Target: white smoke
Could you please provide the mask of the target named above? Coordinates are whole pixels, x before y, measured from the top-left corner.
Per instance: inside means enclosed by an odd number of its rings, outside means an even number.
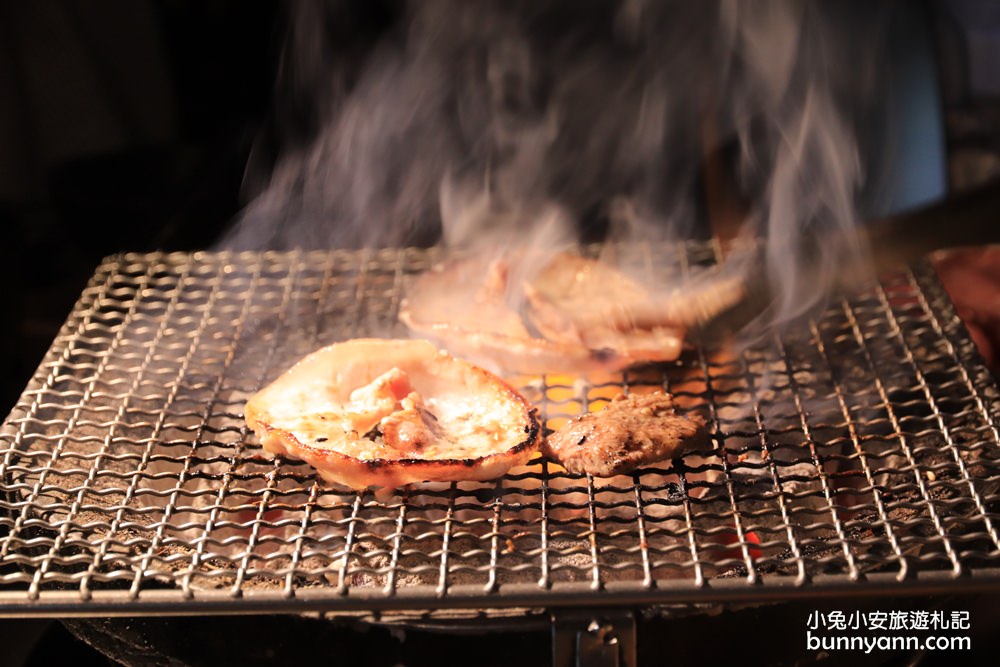
[[[222,245],[238,248],[397,246],[441,240],[457,246],[512,237],[523,240],[541,228],[545,245],[583,236],[636,240],[704,236],[702,170],[706,153],[727,146],[736,157],[734,185],[750,207],[745,234],[766,236],[765,267],[748,263],[745,270],[766,271],[776,289],[777,303],[767,322],[773,324],[807,311],[822,300],[845,253],[861,252],[852,242],[824,242],[854,227],[859,189],[864,181],[855,129],[874,98],[877,21],[857,3],[825,3],[784,0],[678,2],[643,0],[572,1],[429,0],[410,2],[349,74],[315,72],[331,46],[316,38],[315,6],[300,4],[287,54],[291,72],[310,71],[309,92],[324,115],[312,140],[280,155],[265,189],[257,195]],[[336,3],[327,7],[329,16],[342,16]]]

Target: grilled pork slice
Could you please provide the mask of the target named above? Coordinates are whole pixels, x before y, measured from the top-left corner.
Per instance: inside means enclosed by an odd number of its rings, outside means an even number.
[[[429,341],[412,340],[358,339],[328,346],[309,355],[248,401],[244,417],[267,451],[308,461],[326,481],[356,489],[399,486],[425,481],[487,480],[501,476],[511,467],[525,463],[538,446],[539,425],[533,409],[521,395],[490,372],[438,351]]]
[[[409,288],[400,309],[400,320],[412,331],[439,341],[452,353],[500,370],[536,374],[560,370],[582,371],[619,368],[629,364],[607,349],[591,350],[576,340],[551,340],[534,336],[526,327],[516,307],[511,305],[524,299],[520,284],[511,286],[509,262],[503,258],[487,261],[477,257],[439,264],[416,278]]]
[[[648,327],[637,321],[631,321],[631,313],[649,309],[654,297],[643,287],[607,264],[568,253],[560,253],[553,257],[525,288],[530,322],[548,339],[567,344],[577,344],[592,350],[607,350],[626,363],[668,361],[679,358],[685,331],[682,326],[657,322]]]
[[[611,327],[612,317],[651,300],[647,291],[607,264],[565,253],[543,258],[528,251],[511,254],[510,261],[518,270],[513,272],[507,259],[466,258],[439,265],[421,275],[410,286],[400,310],[400,319],[414,332],[439,340],[450,352],[505,371],[533,374],[560,371],[618,370],[637,363],[674,360],[680,355],[684,332],[682,328],[660,324],[645,328],[622,326],[620,316]],[[521,304],[526,305],[528,325],[521,316]]]
[[[627,473],[641,466],[676,457],[689,450],[707,442],[704,419],[696,414],[680,414],[675,411],[672,397],[666,393],[618,395],[602,411],[581,416],[572,420],[563,428],[548,437],[544,449],[545,453],[572,472],[604,477]]]

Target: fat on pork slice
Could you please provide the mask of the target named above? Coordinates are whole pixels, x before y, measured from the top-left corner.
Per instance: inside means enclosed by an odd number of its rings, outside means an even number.
[[[414,279],[400,308],[400,319],[415,333],[436,339],[451,352],[507,372],[527,373],[613,371],[644,362],[670,361],[680,356],[684,332],[683,327],[658,324],[648,329],[621,325],[630,308],[649,301],[648,292],[609,265],[565,252],[542,260],[540,271],[524,270],[524,263],[533,261],[533,255],[512,253],[511,258],[519,266],[521,274],[535,274],[531,279],[512,281],[509,259],[463,258],[440,264]],[[512,304],[524,303],[525,316]]]
[[[533,335],[526,326],[519,312],[508,303],[508,292],[516,287],[510,285],[510,266],[506,259],[483,260],[478,258],[463,258],[439,264],[420,275],[413,281],[401,306],[399,318],[412,332],[438,341],[452,353],[500,371],[537,374],[561,370],[585,371],[603,369],[616,363],[605,351],[593,351],[575,342],[552,341]]]
[[[431,342],[420,340],[358,339],[331,345],[306,356],[276,380],[248,400],[244,417],[266,451],[306,461],[328,482],[356,489],[380,487],[393,488],[412,483],[494,479],[528,460],[539,445],[539,425],[533,408],[518,392],[492,373],[438,350]]]
[[[606,350],[625,366],[641,362],[673,361],[680,355],[685,331],[681,325],[656,322],[651,326],[640,325],[630,314],[650,309],[655,302],[648,290],[608,264],[568,253],[559,253],[553,257],[525,287],[528,317],[537,330],[547,339],[568,345],[575,344],[593,350]]]
[[[676,411],[672,397],[665,393],[659,393],[619,395],[602,410],[575,418],[558,431],[548,436],[543,449],[544,454],[557,461],[570,472],[606,477],[627,473],[639,467],[679,456],[685,452],[708,443],[704,419],[696,413],[680,413]]]

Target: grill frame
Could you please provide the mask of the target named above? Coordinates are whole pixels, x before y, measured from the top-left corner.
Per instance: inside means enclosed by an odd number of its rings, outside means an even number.
[[[868,546],[855,555],[847,528],[853,519],[840,517],[840,498],[845,492],[835,484],[837,470],[824,471],[828,461],[845,455],[826,452],[821,435],[825,428],[816,428],[799,382],[794,350],[804,342],[785,338],[766,343],[763,349],[778,351],[789,380],[781,391],[796,402],[794,417],[801,418],[797,431],[809,445],[821,489],[806,491],[805,496],[828,503],[835,545],[842,548],[845,566],[836,574],[809,571],[813,564],[806,547],[815,547],[815,541],[796,538],[800,523],[793,494],[785,492],[786,462],[769,457],[748,464],[738,458],[755,448],[748,442],[759,438],[758,452],[781,450],[785,425],[774,427],[766,394],[771,388],[751,369],[755,363],[779,363],[744,355],[741,360],[745,383],[749,397],[756,431],[734,437],[723,413],[727,389],[716,386],[727,381],[725,372],[718,372],[710,351],[700,349],[684,363],[705,376],[704,390],[715,432],[716,461],[707,467],[722,475],[713,481],[691,484],[683,473],[678,480],[682,497],[668,509],[683,516],[653,517],[644,514],[651,504],[641,498],[648,488],[666,490],[666,483],[644,487],[641,474],[635,477],[638,508],[634,524],[640,541],[624,553],[637,557],[622,570],[636,575],[620,580],[610,577],[605,549],[615,552],[616,537],[600,529],[614,523],[614,515],[597,515],[605,489],[584,478],[564,488],[548,488],[546,482],[561,476],[549,473],[548,464],[519,481],[516,474],[513,488],[533,474],[541,480],[537,494],[543,514],[534,524],[539,528],[537,559],[514,573],[539,570],[542,575],[533,581],[503,582],[501,562],[506,555],[501,540],[509,493],[503,489],[491,497],[495,510],[490,530],[476,538],[489,545],[485,565],[472,559],[463,566],[474,575],[485,575],[474,583],[454,582],[455,567],[463,567],[457,548],[450,548],[449,539],[458,544],[455,509],[475,495],[458,493],[454,488],[430,498],[447,498],[444,518],[428,519],[425,525],[442,528],[438,582],[426,584],[396,580],[409,569],[400,563],[405,554],[406,528],[420,510],[419,504],[406,501],[384,505],[387,515],[394,514],[399,526],[383,538],[389,547],[387,567],[368,560],[369,570],[385,570],[379,585],[355,584],[349,578],[352,557],[363,533],[366,502],[378,507],[380,500],[364,501],[360,494],[352,502],[342,549],[346,556],[342,566],[326,568],[334,578],[313,586],[298,585],[291,574],[284,577],[284,584],[270,588],[253,588],[250,564],[258,560],[253,550],[267,543],[267,530],[288,521],[267,519],[268,505],[281,496],[279,486],[263,472],[258,477],[265,485],[245,495],[258,500],[254,516],[246,521],[245,551],[232,574],[233,584],[219,589],[203,586],[202,570],[213,570],[210,535],[226,522],[228,511],[224,501],[239,496],[240,466],[247,465],[244,454],[252,454],[245,426],[238,427],[233,397],[247,393],[244,385],[220,401],[229,409],[216,409],[233,369],[259,372],[253,383],[264,384],[288,361],[325,342],[369,333],[374,329],[398,326],[395,320],[405,276],[428,267],[442,256],[438,250],[401,249],[376,251],[330,251],[275,253],[124,254],[106,259],[94,275],[0,433],[0,479],[4,485],[0,513],[0,548],[5,556],[0,574],[0,615],[111,615],[323,611],[335,613],[378,613],[383,615],[402,610],[431,609],[440,614],[462,609],[489,610],[587,605],[597,607],[740,601],[775,601],[821,596],[942,593],[969,590],[1000,589],[1000,544],[994,524],[999,515],[989,510],[999,499],[995,488],[985,496],[975,487],[1000,481],[995,458],[1000,450],[997,425],[1000,420],[1000,394],[930,267],[924,264],[893,278],[866,297],[833,304],[823,317],[810,325],[809,336],[824,343],[815,358],[825,363],[846,424],[838,438],[856,449],[850,468],[852,481],[861,474],[869,484],[875,520],[881,523],[899,569],[895,572],[865,572]],[[898,436],[902,457],[911,463],[917,496],[899,501],[875,478],[887,474],[881,453],[868,451],[869,444],[887,436],[870,437],[869,427],[851,416],[857,406],[849,388],[852,379],[835,370],[837,345],[854,346],[876,381],[874,390],[884,408],[875,421],[888,419]],[[191,528],[196,534],[194,553],[181,553],[173,561],[187,565],[172,577],[148,576],[149,569],[161,560],[155,550],[171,546],[171,516],[182,514],[183,486],[199,474],[197,449],[226,435],[231,438],[218,450],[232,449],[228,472],[206,473],[207,485],[193,495],[216,493],[217,505],[192,511],[192,516],[204,518],[205,524]],[[908,393],[902,402],[892,396],[898,392],[878,369],[884,349],[867,340],[869,324],[890,343],[899,342],[897,361],[910,366],[927,412],[918,412],[915,421],[936,423],[945,449],[955,464],[920,465],[921,437],[908,433],[909,403],[922,401]],[[767,544],[787,539],[795,574],[758,572],[761,562],[790,562],[772,549],[758,547],[750,536],[759,515],[740,509],[744,500],[736,473],[746,467],[770,477],[777,489],[777,511],[782,518],[785,536],[763,541]],[[941,409],[944,400],[926,376],[936,372],[907,341],[915,328],[940,348],[930,356],[936,361],[949,357],[969,393],[966,408],[973,404],[980,424],[970,428],[983,438],[970,443],[954,436],[966,427],[954,425],[950,411]],[[106,574],[100,566],[114,561],[115,535],[130,519],[130,504],[138,498],[166,497],[171,508],[155,529],[144,556],[124,556],[132,565],[132,572]],[[712,244],[672,244],[639,254],[640,263],[653,279],[688,274],[692,266],[714,262],[718,249]],[[656,566],[657,551],[646,544],[646,532],[679,522],[687,526],[687,532],[675,531],[690,543],[692,577],[680,579],[655,575],[658,569],[675,573],[665,561]],[[156,419],[137,427],[129,415],[145,410],[146,388],[152,383],[164,384],[166,391],[152,397],[172,406],[185,400],[185,391],[209,393],[202,423],[171,424],[165,409],[148,411]],[[944,553],[929,562],[948,561],[952,569],[925,568],[926,561],[906,555],[905,548],[913,544],[912,535],[891,516],[892,510],[924,506],[926,516],[917,513],[918,522],[936,531]],[[72,459],[73,447],[98,447],[76,459],[87,473],[82,486],[61,489],[66,499],[53,510],[44,508],[39,498],[53,498],[45,478],[58,478],[62,471],[43,464],[32,467],[31,462],[48,454],[52,463]],[[590,383],[582,400],[572,394],[578,388],[546,381],[536,402],[546,414],[568,416],[578,407],[608,399],[606,394],[591,395],[602,383]],[[970,505],[980,515],[985,531],[971,533],[994,547],[986,553],[962,551],[968,533],[951,537],[941,510]],[[564,525],[583,529],[581,543],[589,538],[592,567],[569,565],[560,570],[559,547],[553,547],[552,533]],[[105,537],[89,550],[73,536],[88,524],[82,518],[103,492],[106,497],[122,495],[122,501],[103,511],[109,518],[94,529]],[[707,485],[709,497],[729,503],[734,521],[732,528],[699,525],[705,506],[691,493]],[[151,435],[132,443],[143,453],[116,459],[116,432],[147,429]],[[135,460],[136,468],[119,473],[118,481],[129,481],[126,491],[103,491],[99,483],[107,476],[106,466]],[[587,494],[587,501],[570,500],[563,504],[585,509],[588,515],[569,519],[565,525],[554,519],[550,508],[578,492]],[[168,440],[171,447],[191,448],[187,456],[164,456],[182,467],[155,474],[148,473]],[[305,543],[311,519],[309,512],[323,492],[314,484],[310,484],[297,544]],[[147,477],[177,482],[172,492],[140,494]],[[249,361],[240,358],[240,345],[256,336],[269,342],[262,353],[256,345]],[[208,356],[222,371],[201,376],[198,372],[198,350],[208,350]],[[88,409],[99,405],[107,394],[113,419],[88,418]],[[941,501],[928,495],[943,486],[958,493],[960,502]],[[64,511],[70,519],[46,531],[46,512]],[[113,371],[123,358],[139,362],[135,377]],[[957,476],[955,484],[939,483],[925,473],[944,469]],[[725,571],[707,561],[706,554],[720,555],[733,566]],[[278,352],[278,344],[294,331],[297,349]],[[850,331],[856,340],[823,332],[831,318],[840,324],[832,328],[836,332]],[[57,413],[70,409],[69,417],[59,420],[39,419],[48,410]],[[712,536],[732,537],[733,544],[726,547],[711,543]],[[71,390],[55,390],[54,386],[70,386],[75,382],[83,385],[78,398]],[[189,346],[176,364],[164,353],[180,349]],[[984,478],[969,473],[974,466],[985,467],[988,473]],[[907,319],[916,310],[927,316],[916,323]],[[174,382],[159,377],[159,367],[174,375]],[[563,580],[552,573],[568,572],[578,580]],[[962,456],[970,451],[986,457],[970,461]],[[241,303],[233,284],[249,295]],[[324,330],[332,321],[343,327],[333,332]],[[675,257],[661,267],[656,257]],[[609,504],[613,510],[618,498],[612,490]],[[82,563],[90,563],[85,571],[71,572]],[[680,463],[679,470],[690,472],[696,469]],[[146,311],[146,294],[155,307]],[[176,286],[162,291],[160,282]],[[138,331],[143,332],[138,340],[128,338]],[[102,591],[103,583],[119,587]],[[215,463],[226,467],[223,454]],[[884,319],[871,319],[880,309]],[[562,399],[551,398],[556,387]],[[233,544],[245,544],[239,534]],[[58,433],[39,434],[55,427]],[[79,399],[73,411],[70,398]],[[295,326],[308,325],[304,334]],[[80,362],[88,356],[96,361]],[[667,555],[678,551],[667,547]],[[968,499],[961,496],[966,486]],[[114,388],[126,386],[124,393]]]

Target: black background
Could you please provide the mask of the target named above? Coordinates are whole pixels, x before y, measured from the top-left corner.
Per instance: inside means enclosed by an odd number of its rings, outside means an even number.
[[[210,247],[243,205],[243,176],[252,149],[268,127],[287,9],[277,2],[212,1],[154,2],[149,5],[166,71],[167,97],[174,108],[167,110],[174,121],[168,140],[152,143],[140,137],[109,152],[84,155],[45,165],[38,175],[39,189],[0,201],[0,224],[3,230],[4,261],[0,263],[5,306],[0,405],[5,415],[11,408],[97,264],[106,255],[121,251],[186,250]],[[42,25],[37,35],[13,35],[0,31],[0,41],[15,68],[26,65],[17,49],[18,39],[47,39]],[[114,2],[85,7],[89,20],[114,20]],[[10,16],[16,3],[0,0],[0,25]],[[111,97],[125,83],[111,78],[103,82]],[[54,76],[51,86],[65,85]]]

